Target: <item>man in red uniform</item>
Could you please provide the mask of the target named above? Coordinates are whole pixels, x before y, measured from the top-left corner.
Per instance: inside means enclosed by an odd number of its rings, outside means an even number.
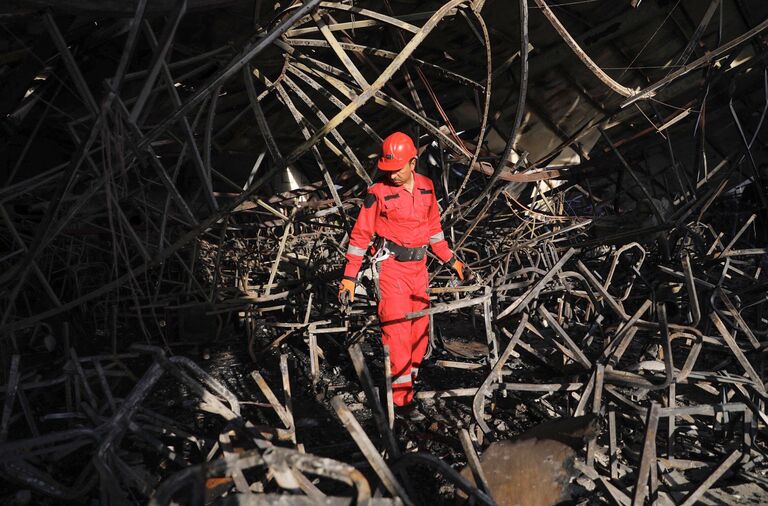
[[[384,345],[389,346],[394,404],[412,419],[421,417],[412,409],[413,385],[428,344],[428,316],[410,320],[404,319],[407,313],[423,310],[429,306],[426,249],[428,245],[438,258],[455,270],[460,279],[464,279],[464,264],[455,258],[444,237],[433,184],[430,179],[415,172],[418,153],[412,139],[404,133],[395,132],[384,140],[377,168],[388,172],[389,178],[370,186],[351,235],[346,256],[347,261],[339,291],[340,300],[353,300],[357,276],[367,249],[374,237],[375,261],[383,256],[384,260],[379,263],[379,292],[378,312]]]

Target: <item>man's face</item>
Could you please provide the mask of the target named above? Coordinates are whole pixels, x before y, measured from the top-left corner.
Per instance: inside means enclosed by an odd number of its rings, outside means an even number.
[[[412,159],[399,170],[391,173],[390,178],[393,184],[397,186],[401,186],[407,183],[411,180],[413,172],[415,169],[416,159]]]

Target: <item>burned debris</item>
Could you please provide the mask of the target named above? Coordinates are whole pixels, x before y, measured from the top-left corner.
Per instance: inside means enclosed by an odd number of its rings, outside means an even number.
[[[766,356],[768,334],[767,229],[768,5],[756,0],[608,1],[484,0],[354,2],[217,0],[12,0],[0,6],[0,458],[0,502],[7,504],[536,504],[751,504],[768,500]],[[418,172],[433,182],[445,239],[473,276],[461,279],[429,252],[429,307],[406,313],[404,321],[430,320],[427,359],[413,374],[422,420],[395,416],[397,378],[377,315],[378,274],[366,260],[346,306],[336,298],[352,230],[370,185],[384,177],[376,162],[384,138],[402,130],[416,142]]]

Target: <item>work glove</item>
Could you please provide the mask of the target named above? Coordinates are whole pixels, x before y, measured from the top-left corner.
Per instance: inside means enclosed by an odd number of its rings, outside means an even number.
[[[355,281],[350,279],[345,278],[341,280],[339,287],[338,297],[339,301],[342,305],[346,305],[354,301],[355,285],[356,285]]]
[[[472,272],[464,263],[457,259],[454,259],[451,265],[451,267],[456,273],[460,280],[461,281],[466,284],[470,284],[474,279],[474,275]]]

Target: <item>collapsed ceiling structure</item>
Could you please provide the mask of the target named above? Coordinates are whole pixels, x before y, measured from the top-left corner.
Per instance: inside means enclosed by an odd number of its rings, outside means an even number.
[[[90,500],[106,504],[437,504],[462,496],[483,504],[615,503],[716,504],[718,500],[766,501],[766,397],[766,136],[762,128],[768,108],[768,4],[759,0],[395,1],[129,0],[11,0],[0,5],[0,370],[4,402],[0,422],[0,492],[5,502],[45,504]],[[374,166],[383,138],[399,129],[417,140],[420,172],[433,178],[449,243],[479,276],[471,286],[456,286],[447,270],[433,260],[430,307],[431,332],[431,361],[418,396],[431,402],[433,416],[425,425],[393,423],[390,376],[379,340],[371,278],[348,313],[338,307],[336,289],[351,228],[367,186],[379,177]]]

